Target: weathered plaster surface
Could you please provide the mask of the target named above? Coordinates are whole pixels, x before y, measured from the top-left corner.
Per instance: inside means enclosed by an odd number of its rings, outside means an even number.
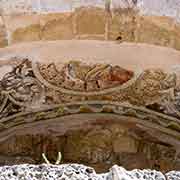
[[[105,5],[105,0],[13,0],[13,4],[11,0],[1,0],[0,3],[0,8],[3,9],[3,13],[5,14],[18,13],[29,12],[27,13],[36,12],[64,12],[71,11],[78,7],[83,6],[93,6],[102,7],[102,9]],[[158,0],[160,1],[154,0],[137,0],[136,8],[137,7],[143,13],[150,15],[164,15],[177,18],[178,20],[180,17],[180,1],[178,0]],[[132,7],[133,1],[131,0],[111,0],[111,7],[113,8],[117,8],[122,7],[120,8]]]
[[[109,40],[114,40],[119,39],[123,41],[146,43],[172,47],[176,49],[180,49],[180,27],[178,23],[180,16],[180,0],[170,0],[172,1],[162,0],[158,1],[154,0],[111,0],[110,9],[111,7],[111,12],[107,13],[107,5],[104,0],[13,0],[13,4],[11,0],[0,0],[0,46],[2,47],[14,43],[34,41],[45,40],[84,39]],[[118,10],[115,13],[114,9]]]

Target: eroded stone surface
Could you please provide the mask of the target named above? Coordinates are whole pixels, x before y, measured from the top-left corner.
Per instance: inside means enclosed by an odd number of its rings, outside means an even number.
[[[179,3],[175,0],[166,2],[165,0],[158,1],[140,0],[136,1],[128,0],[120,0],[122,1],[113,0],[111,5],[106,4],[103,0],[96,1],[69,1],[59,0],[54,2],[47,0],[40,1],[28,0],[30,1],[17,0],[13,2],[6,0],[2,0],[0,4],[2,17],[4,18],[5,30],[3,28],[3,39],[7,39],[3,46],[8,44],[31,41],[46,40],[82,39],[111,40],[121,42],[125,41],[132,42],[136,42],[154,44],[164,46],[172,47],[179,50],[180,48],[180,33],[180,25],[174,19],[179,20]]]
[[[161,68],[145,69],[138,71],[133,71],[125,69],[117,65],[79,61],[66,61],[66,63],[55,61],[50,62],[26,57],[15,56],[3,57],[7,59],[1,60],[1,68],[5,67],[1,74],[1,107],[0,105],[1,130],[0,134],[2,159],[1,164],[11,164],[13,159],[17,162],[34,162],[39,163],[41,160],[41,154],[45,151],[53,161],[55,152],[60,151],[64,153],[64,162],[78,162],[87,163],[100,171],[108,168],[115,163],[122,165],[129,169],[146,167],[165,171],[176,169],[180,166],[178,153],[180,145],[179,142],[179,105],[177,102],[179,98],[179,73],[176,71],[166,71]]]
[[[19,13],[40,12],[58,12],[71,11],[76,8],[78,7],[85,6],[91,6],[102,7],[102,9],[105,5],[105,1],[101,0],[77,0],[79,1],[73,0],[68,0],[70,1],[62,0],[55,1],[49,0],[31,0],[27,1],[21,0],[15,0],[13,3],[9,0],[1,0],[0,2],[1,2],[0,6],[4,11],[5,14],[15,13]],[[179,1],[177,0],[173,0],[169,1],[163,0],[157,2],[156,0],[150,0],[152,1],[146,0],[112,0],[111,8],[134,8],[136,7],[140,9],[143,13],[148,14],[163,15],[170,16],[174,17],[178,19],[179,17]]]
[[[10,179],[8,180],[28,179],[32,179],[37,180],[41,179],[48,180],[64,180],[62,179],[86,180],[90,179],[97,180],[103,180],[107,175],[97,175],[93,168],[87,167],[82,165],[74,164],[56,166],[50,165],[45,165],[45,164],[37,166],[33,165],[28,165],[24,165],[8,167],[6,165],[5,167],[1,167],[0,170],[1,175],[0,179],[3,180]]]
[[[166,176],[168,180],[179,180],[180,178],[180,173],[176,171],[172,171],[168,173],[167,172]]]
[[[107,18],[106,13],[103,9],[95,8],[90,8],[80,8],[73,12],[73,13],[37,15],[27,15],[9,16],[5,17],[7,29],[6,30],[9,35],[9,42],[12,43],[43,40],[52,40],[75,39],[83,39],[112,40],[120,42],[136,42],[154,44],[164,46],[172,47],[179,50],[180,45],[178,36],[180,37],[179,31],[180,27],[179,24],[175,24],[173,20],[167,17],[158,17],[140,16],[135,12],[130,10],[120,11],[115,12],[112,17]]]
[[[116,165],[111,168],[110,171],[104,174],[96,174],[95,170],[92,168],[81,165],[75,164],[60,165],[60,166],[47,165],[43,164],[38,166],[23,164],[25,165],[15,166],[8,166],[0,167],[1,176],[0,179],[3,180],[29,179],[40,180],[38,179],[51,180],[56,180],[54,179],[61,180],[65,179],[70,180],[70,179],[77,180],[90,180],[88,179],[97,180],[145,180],[149,179],[156,180],[166,180],[165,176],[161,172],[149,170],[140,170],[126,171],[124,168],[116,166]],[[167,174],[168,180],[174,180],[174,178],[178,180],[179,174],[179,172],[170,172]]]
[[[7,41],[6,29],[5,26],[4,21],[1,15],[0,16],[0,47],[2,47],[7,46],[8,42]]]

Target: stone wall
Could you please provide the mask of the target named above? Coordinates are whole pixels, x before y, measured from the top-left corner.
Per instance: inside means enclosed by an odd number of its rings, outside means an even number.
[[[53,3],[47,0],[46,1],[36,0],[23,1],[17,0],[12,4],[11,1],[5,0],[0,1],[1,16],[3,20],[3,25],[0,25],[0,35],[0,42],[1,46],[5,46],[8,44],[31,41],[47,40],[82,39],[113,40],[118,40],[118,42],[124,42],[122,41],[147,43],[172,47],[176,49],[180,49],[180,26],[177,22],[179,15],[178,2],[174,0],[172,4],[163,2],[164,8],[158,13],[158,7],[161,6],[153,1],[150,4],[149,1],[137,1],[137,4],[134,4],[130,1],[112,1],[109,12],[103,0],[95,1],[73,1],[71,0],[67,1],[59,0]],[[168,16],[161,16],[163,12]]]
[[[4,46],[8,45],[7,37],[6,34],[6,30],[3,19],[4,18],[0,17],[0,47],[4,47]]]
[[[18,45],[2,49],[0,53],[1,60],[0,67],[1,71],[0,78],[0,120],[0,165],[24,163],[42,163],[41,154],[45,152],[51,162],[55,161],[57,152],[62,152],[64,163],[75,162],[88,164],[100,171],[107,169],[116,163],[129,169],[138,168],[151,168],[164,171],[180,168],[180,149],[179,134],[180,124],[179,120],[180,114],[180,103],[179,71],[166,71],[165,68],[175,64],[179,64],[180,53],[172,49],[156,47],[157,51],[150,46],[136,45],[129,43],[117,44],[123,42],[133,42],[148,43],[180,49],[180,26],[177,22],[178,18],[178,5],[174,4],[171,9],[173,13],[167,13],[168,17],[157,13],[160,7],[158,3],[156,9],[149,4],[150,13],[147,12],[145,6],[149,1],[112,1],[110,7],[102,1],[71,1],[39,0],[17,1],[0,0],[1,15],[0,20],[0,47],[20,42],[43,41],[43,42]],[[84,39],[113,40],[119,43],[101,41],[86,41]],[[72,39],[81,39],[85,41],[62,41],[46,42],[53,40],[69,40]],[[141,70],[132,69],[138,63],[142,66]],[[164,5],[162,9],[167,9],[166,3],[162,0]],[[110,62],[105,64],[106,59]]]
[[[0,165],[11,164],[33,163],[37,164],[42,162],[41,154],[45,152],[51,162],[55,161],[57,152],[62,152],[64,163],[76,162],[90,165],[98,171],[102,171],[106,170],[116,163],[128,169],[141,168],[150,168],[163,171],[176,170],[180,170],[180,143],[179,139],[180,135],[180,107],[179,103],[180,95],[180,74],[178,69],[175,71],[166,71],[163,67],[163,62],[161,67],[152,63],[155,68],[143,68],[138,70],[131,68],[125,69],[123,64],[132,64],[131,58],[123,63],[122,46],[114,43],[90,41],[91,42],[82,41],[78,42],[72,41],[60,41],[61,46],[55,45],[53,49],[51,43],[34,43],[40,47],[33,52],[33,46],[22,45],[23,49],[18,50],[16,45],[14,50],[9,47],[1,50],[0,73],[0,144]],[[171,64],[175,64],[174,53],[179,63],[180,52],[174,50],[170,51],[166,48],[163,48],[167,54]],[[109,59],[110,64],[101,63],[104,56],[99,56],[103,52],[112,55],[104,57]],[[95,46],[94,50],[90,48],[89,56],[87,52],[90,42]],[[162,51],[163,57],[159,54],[157,57],[164,62],[166,56]],[[151,48],[147,49],[154,55],[155,51]],[[135,63],[140,63],[140,55]],[[133,54],[133,48],[127,52]],[[134,53],[138,54],[137,45]],[[63,62],[62,56],[67,60]],[[23,51],[26,56],[21,56]],[[97,55],[95,60],[92,56]],[[94,60],[90,63],[89,58]],[[37,55],[41,52],[43,56]],[[114,53],[117,59],[113,58]],[[47,48],[42,51],[42,47]],[[82,52],[86,52],[86,57]],[[83,57],[77,56],[77,53]],[[160,52],[161,48],[157,47]],[[28,54],[27,49],[30,50]]]

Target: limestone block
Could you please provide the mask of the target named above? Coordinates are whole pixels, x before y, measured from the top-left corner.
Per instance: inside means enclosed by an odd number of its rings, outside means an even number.
[[[137,151],[137,145],[136,141],[132,138],[127,136],[121,136],[121,135],[117,137],[116,138],[113,142],[113,149],[115,153],[123,153],[121,152],[136,153]]]
[[[134,36],[134,31],[136,27],[136,23],[135,19],[136,15],[134,11],[132,10],[118,10],[120,11],[116,11],[110,20],[110,22],[108,36],[110,40],[114,40],[129,41],[134,41],[135,37]]]
[[[77,35],[76,34],[75,39],[84,40],[105,40],[105,35],[103,34],[91,34],[93,35],[89,34],[83,34],[81,35]]]
[[[54,40],[69,39],[73,39],[74,35],[73,36],[73,31],[72,14],[70,13],[58,13],[56,14],[52,14],[40,15],[40,22],[42,29],[41,38],[44,40]]]
[[[97,127],[87,133],[78,132],[75,134],[70,134],[72,135],[68,136],[67,141],[64,147],[65,151],[66,160],[76,161],[80,159],[84,162],[88,162],[91,163],[96,164],[104,162],[110,157],[111,149],[111,140],[112,142],[111,136],[111,132],[107,130],[103,130]]]
[[[8,44],[6,37],[6,35],[4,31],[4,28],[0,27],[0,48],[3,47],[7,46]]]
[[[176,25],[171,21],[168,18],[154,17],[141,16],[136,18],[137,23],[137,27],[135,31],[135,36],[136,40],[135,41],[137,42],[153,44],[164,46],[172,47],[178,49],[180,49],[180,25]]]
[[[20,42],[29,41],[40,40],[41,27],[40,26],[40,20],[39,15],[35,14],[34,15],[30,15],[26,14],[27,15],[14,15],[4,16],[4,17],[6,24],[7,29],[9,36],[10,39],[9,40],[10,43]]]
[[[81,35],[84,34],[104,34],[105,32],[105,12],[104,10],[99,8],[95,8],[91,7],[92,8],[80,8],[76,10],[74,14],[75,16],[76,22],[77,34]]]
[[[6,35],[6,31],[4,23],[2,18],[0,15],[0,47],[4,47],[5,46],[8,44]]]
[[[28,27],[26,28],[20,28],[15,31],[12,36],[12,42],[24,42],[33,41],[37,41],[41,39],[40,36],[41,28],[39,24],[33,24]]]

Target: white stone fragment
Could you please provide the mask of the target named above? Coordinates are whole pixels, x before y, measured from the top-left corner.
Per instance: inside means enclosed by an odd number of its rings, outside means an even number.
[[[166,174],[167,180],[180,180],[180,172],[178,171],[171,171]]]
[[[0,167],[0,180],[180,180],[180,172],[176,171],[172,171],[164,175],[161,172],[153,170],[137,170],[137,169],[130,171],[125,170],[123,167],[118,167],[120,166],[114,165],[110,170],[110,171],[104,174],[97,174],[93,168],[78,164],[71,164],[53,165],[41,164],[43,165],[39,165],[21,164],[23,165],[5,166]]]
[[[123,168],[124,167],[120,167],[116,165],[111,168],[112,178],[112,180],[166,180],[165,176],[160,172],[159,171],[151,170],[138,170],[136,169],[132,171],[128,171]]]

